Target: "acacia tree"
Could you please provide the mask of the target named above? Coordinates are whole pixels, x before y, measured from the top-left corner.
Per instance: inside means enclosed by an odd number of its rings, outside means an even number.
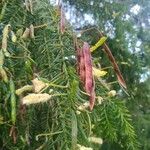
[[[120,97],[115,95],[115,91],[111,92],[112,88],[100,77],[103,73],[97,60],[96,56],[92,54],[93,67],[97,67],[97,73],[94,78],[95,84],[96,99],[95,106],[91,112],[88,107],[88,103],[89,96],[86,92],[77,72],[76,67],[77,64],[75,60],[76,52],[74,46],[75,36],[69,24],[64,25],[64,19],[61,7],[55,7],[50,5],[49,1],[45,0],[24,1],[16,0],[3,0],[0,5],[1,15],[0,14],[1,28],[0,41],[1,45],[0,56],[0,73],[1,77],[0,86],[0,141],[1,149],[51,149],[81,149],[87,147],[95,149],[99,149],[102,140],[119,144],[120,149],[137,149],[138,145],[136,140],[136,136],[131,121],[131,116],[125,105],[124,101],[121,101]],[[85,35],[82,39],[78,39],[79,47],[82,47],[83,41],[90,41]],[[98,45],[100,47],[104,42]]]
[[[93,26],[93,20],[95,25],[99,30],[103,30],[108,37],[107,41],[112,52],[117,60],[117,62],[120,67],[128,87],[128,92],[130,96],[126,95],[122,93],[128,107],[132,113],[141,145],[141,149],[149,149],[149,134],[149,98],[150,94],[149,87],[149,68],[150,64],[149,59],[149,35],[150,37],[149,30],[150,26],[149,19],[149,2],[144,0],[142,1],[133,1],[111,0],[101,0],[103,1],[95,0],[88,0],[84,1],[75,0],[77,1],[69,0],[64,0],[64,4],[67,12],[71,13],[70,22],[71,20],[73,25],[78,31],[78,32],[86,29],[89,27]],[[95,30],[90,30],[85,34],[90,38],[89,42],[94,43],[99,39],[99,33]],[[100,62],[102,66],[110,65],[109,64],[108,60],[105,56],[100,47],[95,56],[101,56]],[[87,14],[93,19],[91,22],[86,19],[84,14]],[[113,84],[113,88],[120,90],[117,84]],[[114,77],[108,76],[108,81],[114,80]],[[113,148],[109,144],[109,149]],[[76,22],[73,21],[75,18]],[[111,71],[111,68],[108,70]]]

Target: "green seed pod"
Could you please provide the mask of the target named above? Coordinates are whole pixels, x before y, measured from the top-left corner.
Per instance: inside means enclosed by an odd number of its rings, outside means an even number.
[[[13,81],[11,77],[10,80],[10,86],[11,98],[10,96],[11,100],[11,120],[13,124],[14,126],[16,122],[16,101],[15,90],[15,86]]]

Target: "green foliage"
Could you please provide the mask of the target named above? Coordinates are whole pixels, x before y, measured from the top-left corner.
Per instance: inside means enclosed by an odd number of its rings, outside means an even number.
[[[76,149],[77,143],[88,147],[92,147],[95,149],[99,149],[100,145],[93,144],[88,140],[90,136],[94,136],[102,138],[104,141],[115,142],[119,144],[122,149],[137,149],[138,146],[135,132],[131,122],[131,117],[124,103],[119,98],[112,98],[107,95],[108,89],[102,86],[99,81],[96,80],[96,92],[97,96],[102,96],[105,98],[100,106],[97,101],[94,111],[90,112],[87,108],[80,112],[78,109],[83,103],[87,102],[88,96],[84,93],[75,69],[76,65],[74,58],[75,54],[73,43],[73,35],[71,27],[66,24],[66,30],[63,36],[60,32],[59,27],[60,18],[58,9],[50,5],[48,0],[35,0],[33,4],[33,15],[31,12],[27,11],[23,2],[19,0],[7,0],[9,1],[4,1],[0,4],[1,16],[0,18],[1,22],[0,26],[2,31],[5,25],[10,24],[12,29],[17,37],[16,43],[12,42],[9,35],[7,40],[8,44],[7,50],[11,53],[11,57],[4,57],[4,62],[3,66],[5,69],[9,79],[13,86],[9,87],[9,84],[1,80],[0,83],[0,133],[1,131],[0,140],[1,149],[9,150],[24,149],[41,149],[52,150],[59,149],[63,150],[72,149]],[[31,80],[37,77],[44,82],[48,83],[48,87],[43,91],[52,95],[57,95],[47,102],[28,106],[22,105],[22,97],[28,94],[18,96],[14,94],[14,90],[22,87],[28,84],[32,84]],[[29,28],[32,23],[35,29],[35,38],[27,37],[26,39],[21,36],[27,27]],[[12,96],[16,96],[16,104],[11,107]],[[11,116],[14,108],[16,112],[15,118]],[[2,41],[2,32],[0,35],[0,41]]]

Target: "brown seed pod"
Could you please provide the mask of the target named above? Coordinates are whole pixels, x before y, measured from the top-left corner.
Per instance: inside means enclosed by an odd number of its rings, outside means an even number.
[[[83,47],[84,62],[85,64],[85,89],[87,93],[88,95],[89,93],[90,99],[90,110],[92,110],[94,106],[95,100],[95,86],[93,74],[92,69],[93,71],[92,66],[92,61],[91,57],[90,48],[89,44],[86,42],[84,42]]]
[[[106,43],[103,44],[104,51],[107,55],[109,59],[112,64],[114,70],[117,76],[118,81],[120,85],[126,89],[127,87],[124,79],[119,68],[113,55],[110,49]],[[100,31],[100,36],[103,37],[103,35]]]

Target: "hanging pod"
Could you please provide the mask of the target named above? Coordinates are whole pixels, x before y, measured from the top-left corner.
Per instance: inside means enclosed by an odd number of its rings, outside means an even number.
[[[93,74],[92,65],[92,60],[91,56],[90,47],[88,43],[86,42],[84,42],[83,47],[83,51],[85,66],[85,89],[87,93],[88,95],[89,93],[90,99],[90,110],[92,110],[94,106],[95,102],[95,86]]]
[[[16,122],[16,101],[15,90],[15,86],[13,81],[11,77],[10,79],[10,87],[9,85],[11,94],[10,98],[11,102],[11,120],[14,126]]]

